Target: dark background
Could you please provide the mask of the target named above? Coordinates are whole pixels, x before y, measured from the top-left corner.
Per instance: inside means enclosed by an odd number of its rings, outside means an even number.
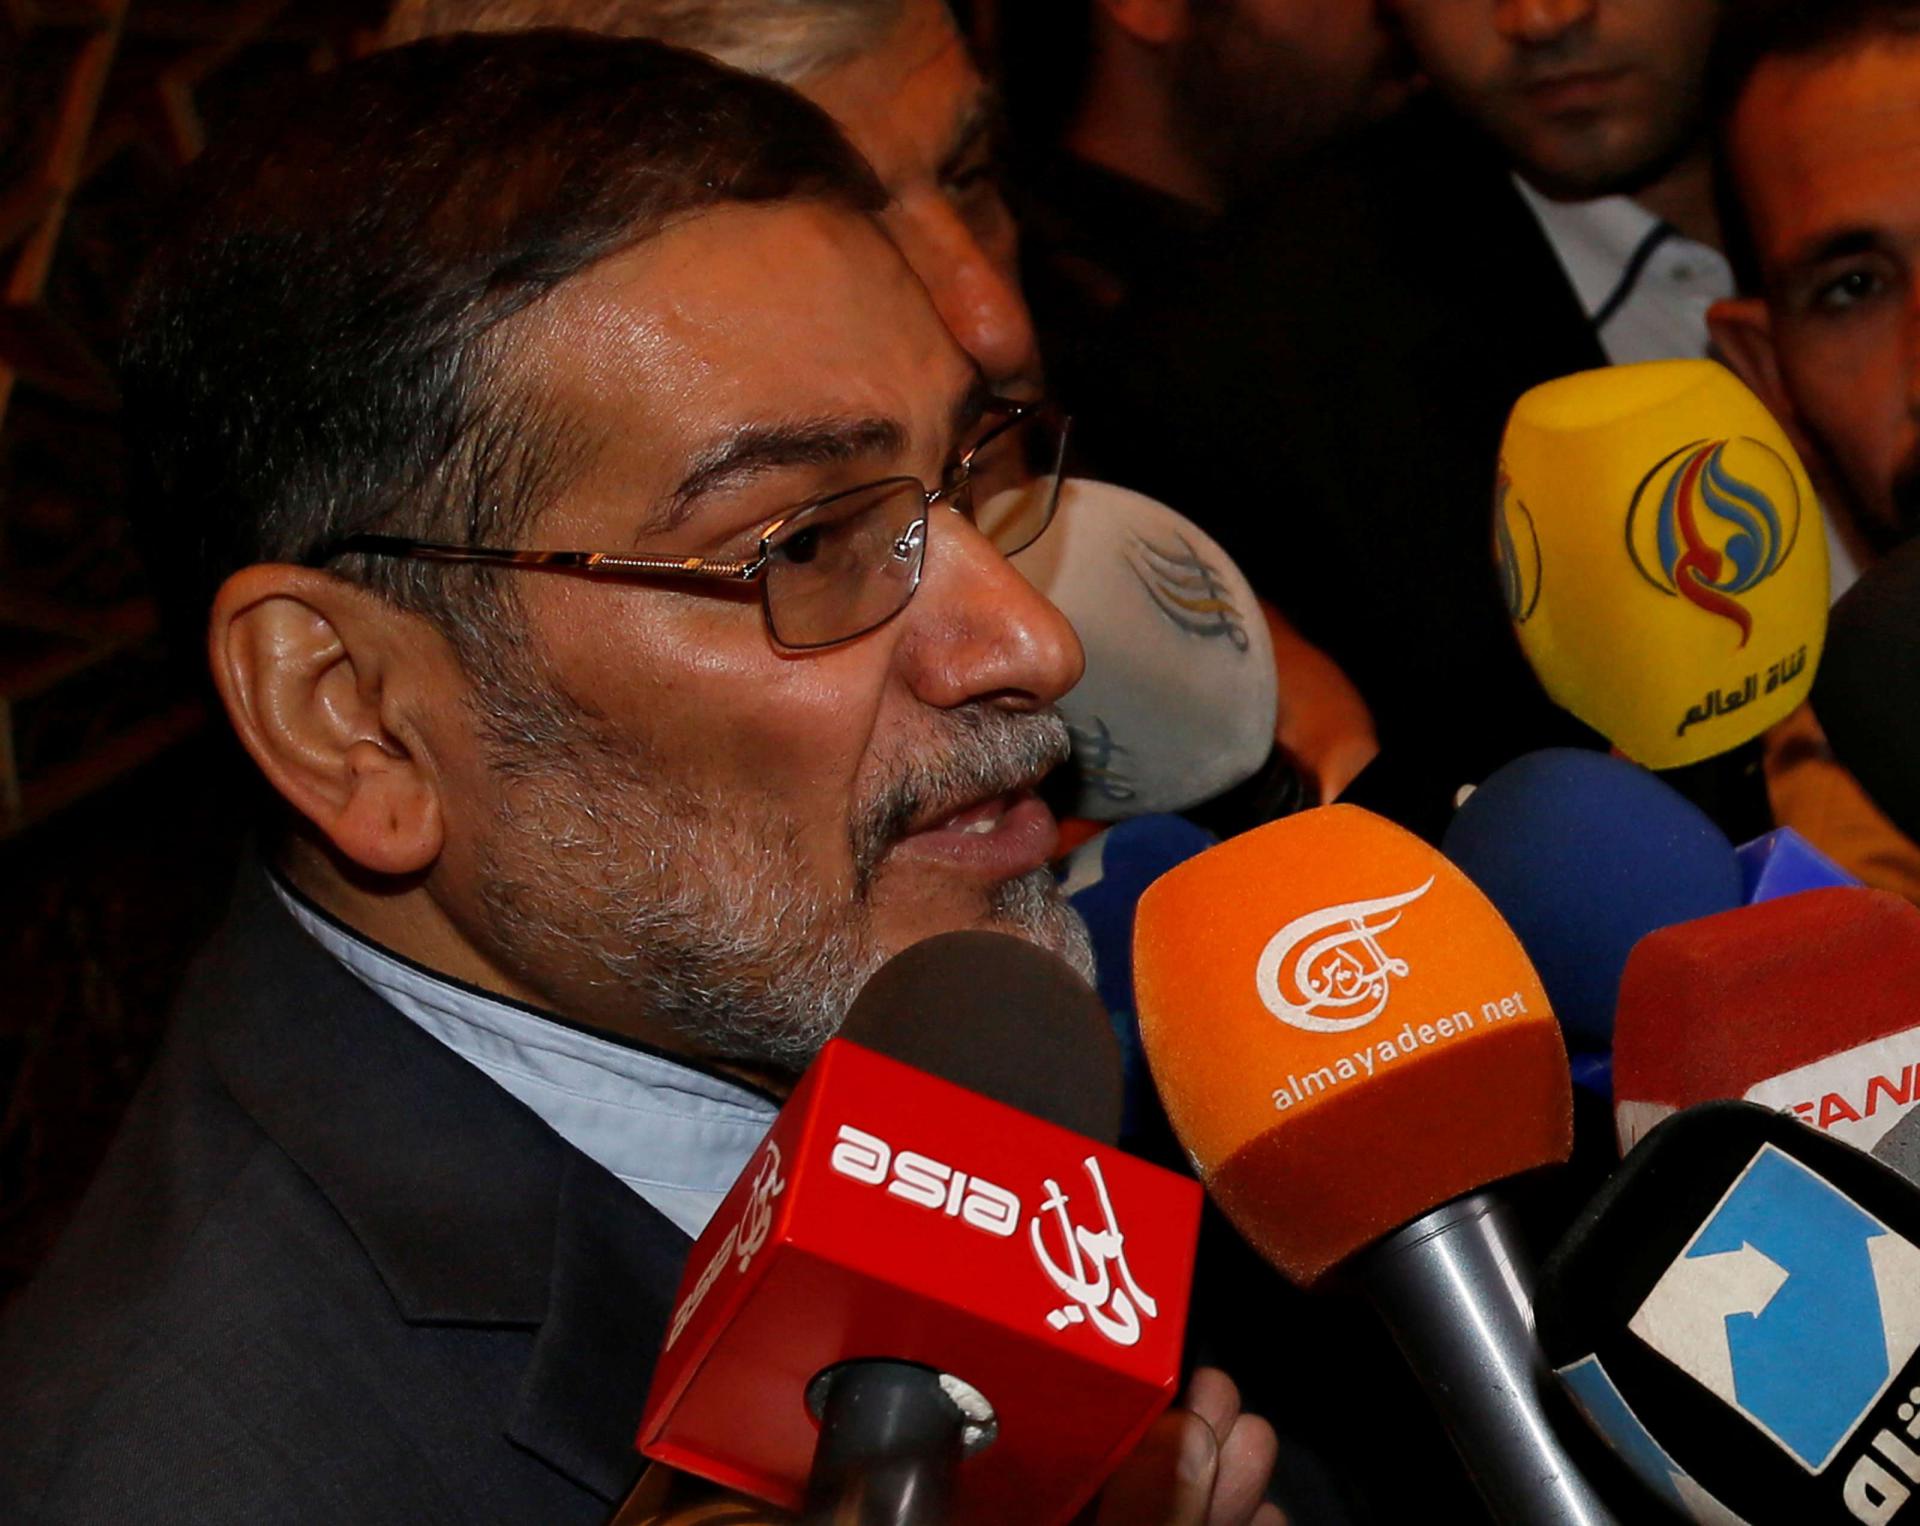
[[[208,724],[197,672],[157,643],[152,599],[127,529],[124,468],[111,363],[133,278],[184,165],[237,111],[290,75],[326,69],[369,46],[381,1],[172,3],[168,0],[0,1],[0,1303],[26,1280],[63,1224],[153,1052],[180,972],[220,910],[248,817],[246,777],[220,727]]]

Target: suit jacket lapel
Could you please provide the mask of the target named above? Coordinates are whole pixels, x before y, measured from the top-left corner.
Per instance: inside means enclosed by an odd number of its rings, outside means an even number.
[[[630,1489],[642,1459],[632,1450],[655,1359],[664,1338],[674,1294],[690,1244],[687,1237],[603,1169],[579,1155],[563,1175],[551,1266],[550,1299],[509,1430],[512,1438],[600,1496],[615,1501]]]
[[[631,1446],[688,1241],[682,1232],[479,1071],[396,1012],[309,938],[281,906],[261,873],[246,876],[232,918],[204,971],[220,1011],[207,1033],[208,1058],[235,1098],[303,1170],[349,1225],[407,1322],[537,1330],[517,1407],[505,1424],[512,1439],[608,1501],[625,1493],[639,1465]]]

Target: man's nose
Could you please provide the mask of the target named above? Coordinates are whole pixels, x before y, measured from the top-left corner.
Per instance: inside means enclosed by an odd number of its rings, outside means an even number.
[[[1514,42],[1536,45],[1550,43],[1573,28],[1589,21],[1597,9],[1598,0],[1495,0],[1495,24],[1501,35]]]
[[[909,627],[901,648],[914,690],[923,701],[944,709],[989,699],[1019,710],[1036,710],[1054,703],[1078,682],[1084,668],[1084,652],[1070,623],[971,522],[945,507],[936,507],[929,518],[926,560],[919,589],[904,615]]]
[[[911,267],[926,287],[941,320],[997,393],[1024,397],[1038,395],[1039,374],[1038,345],[1008,248],[1005,260],[984,245],[979,235],[944,197],[932,194],[897,205],[887,217],[888,230]]]

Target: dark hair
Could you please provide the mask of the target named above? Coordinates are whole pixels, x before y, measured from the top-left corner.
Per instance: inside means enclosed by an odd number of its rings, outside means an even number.
[[[163,593],[201,627],[218,582],[251,562],[311,560],[326,543],[360,529],[462,543],[515,538],[577,468],[584,449],[561,418],[502,380],[506,322],[585,267],[662,231],[670,222],[718,205],[812,198],[873,212],[887,200],[872,171],[825,114],[786,88],[658,43],[547,31],[437,38],[357,61],[210,148],[195,173],[181,230],[157,252],[136,296],[123,365],[137,502]],[[467,661],[498,632],[502,593],[483,573],[394,559],[342,558],[336,569],[441,622]]]
[[[1713,142],[1714,183],[1724,242],[1741,291],[1760,292],[1762,276],[1729,151],[1732,118],[1755,73],[1767,60],[1843,52],[1881,37],[1906,35],[1920,38],[1920,0],[1733,0],[1724,6],[1707,74],[1706,95]]]
[[[1093,28],[1091,9],[1096,0],[1030,0],[1000,7],[993,72],[1002,91],[1013,150],[1020,159],[1042,165],[1057,149],[1084,97],[1091,74]]]

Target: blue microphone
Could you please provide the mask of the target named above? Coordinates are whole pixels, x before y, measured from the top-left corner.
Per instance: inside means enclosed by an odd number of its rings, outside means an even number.
[[[1742,869],[1745,904],[1749,905],[1812,889],[1858,886],[1862,883],[1831,860],[1792,828],[1780,828],[1741,845],[1735,850]]]
[[[1457,811],[1442,840],[1442,850],[1485,893],[1520,938],[1568,1035],[1569,1048],[1589,1054],[1609,1049],[1621,972],[1633,945],[1649,931],[1742,905],[1742,871],[1730,841],[1706,814],[1641,767],[1603,753],[1554,748],[1521,757],[1490,776]]]
[[[1137,1141],[1148,1127],[1159,1123],[1161,1112],[1140,1041],[1133,985],[1133,929],[1139,901],[1146,888],[1168,870],[1216,844],[1215,836],[1175,814],[1149,814],[1119,822],[1085,843],[1067,858],[1060,872],[1070,903],[1088,925],[1096,961],[1096,990],[1109,1015],[1121,1048],[1125,1088],[1121,1132],[1122,1143]]]

